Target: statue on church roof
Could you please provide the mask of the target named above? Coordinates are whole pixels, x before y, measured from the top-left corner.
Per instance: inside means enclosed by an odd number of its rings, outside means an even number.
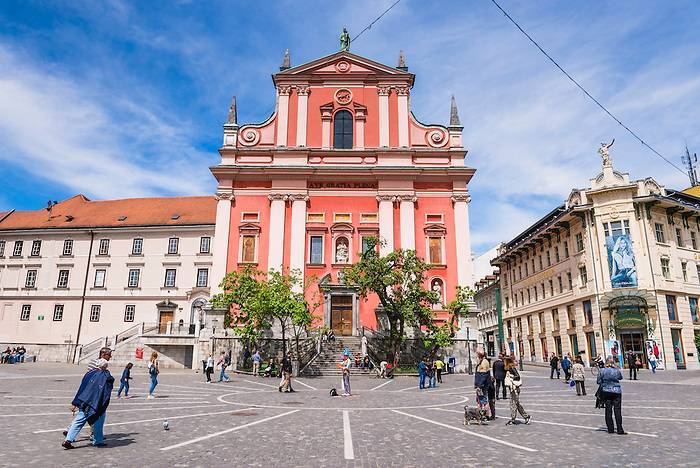
[[[229,110],[227,119],[226,124],[229,125],[237,125],[237,117],[236,102],[236,98],[237,97],[233,96],[231,105]]]
[[[613,146],[615,140],[614,137],[610,143],[601,142],[601,146],[598,150],[598,153],[602,156],[603,167],[612,167],[612,159],[609,153],[609,148]]]
[[[282,65],[280,67],[280,71],[283,71],[288,69],[291,68],[291,64],[290,55],[289,49],[286,49],[284,53]]]
[[[340,36],[340,50],[343,51],[347,51],[349,50],[351,39],[350,41],[350,36],[346,28],[343,28],[343,30]]]
[[[403,71],[407,71],[409,69],[408,68],[405,62],[405,58],[403,50],[400,50],[398,61],[398,64],[396,68]]]

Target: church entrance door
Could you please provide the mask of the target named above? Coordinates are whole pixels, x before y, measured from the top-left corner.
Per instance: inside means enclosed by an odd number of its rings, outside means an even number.
[[[353,295],[331,295],[331,327],[335,334],[340,335],[352,335],[353,303]]]

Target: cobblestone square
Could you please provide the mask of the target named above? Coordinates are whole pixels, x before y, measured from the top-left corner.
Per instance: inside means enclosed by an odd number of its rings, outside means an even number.
[[[509,412],[507,402],[497,401],[497,420],[482,426],[464,426],[462,422],[464,402],[473,395],[471,376],[448,375],[437,389],[418,390],[416,378],[400,377],[389,381],[357,376],[352,381],[353,397],[329,397],[329,388],[341,386],[333,377],[295,379],[295,393],[278,393],[276,380],[234,374],[230,383],[205,384],[203,376],[183,371],[163,371],[155,400],[145,400],[147,375],[135,372],[129,400],[112,398],[105,426],[107,448],[91,447],[85,428],[71,451],[61,448],[62,432],[72,420],[69,405],[85,368],[43,363],[0,366],[0,430],[6,436],[0,454],[3,466],[300,466],[400,466],[547,465],[607,466],[612,465],[663,466],[696,465],[699,454],[698,438],[700,407],[700,372],[641,373],[639,382],[623,382],[623,419],[627,436],[609,435],[604,430],[603,411],[594,409],[594,380],[588,375],[589,396],[579,397],[560,380],[550,380],[546,369],[530,367],[524,371],[523,405],[532,416],[531,425],[505,426]],[[170,430],[163,430],[163,420],[168,419]]]

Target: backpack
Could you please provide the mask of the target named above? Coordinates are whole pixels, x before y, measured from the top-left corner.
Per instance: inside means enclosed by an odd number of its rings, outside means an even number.
[[[226,355],[224,360],[224,364],[226,367],[230,366],[231,362],[231,357],[228,355]]]
[[[329,393],[331,397],[335,397],[338,396],[338,392],[337,392],[336,388],[332,388]]]

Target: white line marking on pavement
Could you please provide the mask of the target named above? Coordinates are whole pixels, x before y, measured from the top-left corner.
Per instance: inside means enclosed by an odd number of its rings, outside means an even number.
[[[681,407],[659,406],[629,406],[625,405],[623,409],[653,409],[676,410],[700,410],[700,407]],[[567,407],[590,407],[590,403],[595,402],[591,399],[589,404],[573,404],[575,403],[567,404],[540,403],[536,403],[524,402],[529,406],[540,406]]]
[[[537,452],[538,450],[531,448],[512,443],[499,439],[453,426],[418,416],[396,410],[392,410],[393,412],[426,422],[457,431],[507,446],[529,452]]]
[[[217,412],[213,412],[201,413],[189,415],[161,417],[157,418],[112,423],[105,424],[104,426],[115,426],[139,423],[162,421],[165,419],[171,420],[204,416],[232,413],[253,409],[253,407],[249,408],[245,408],[234,410],[228,410]],[[33,431],[33,434],[47,433],[52,432],[66,431],[65,426],[63,428]],[[215,405],[219,407],[223,405]]]
[[[69,396],[5,396],[5,398],[18,399],[57,399],[69,400],[73,399]],[[172,398],[168,397],[167,399],[172,400],[203,400],[207,398],[207,396],[197,397],[186,397],[173,397]],[[134,398],[138,398],[138,396],[134,396]]]
[[[272,388],[278,388],[278,386],[273,385],[260,382],[257,382],[248,380],[244,380],[244,382],[256,384],[261,385]]]
[[[405,388],[398,390],[394,390],[397,392],[402,392],[410,390],[419,389],[418,385],[416,383],[416,385],[406,388]]]
[[[198,404],[207,403],[202,401],[184,401],[170,402],[166,401],[152,402],[141,402],[123,401],[119,400],[116,402],[110,402],[110,408],[116,407],[137,406],[151,406],[181,404],[188,404],[186,403]],[[65,403],[42,403],[27,405],[22,405],[14,404],[10,405],[0,404],[0,407],[11,407],[16,408],[29,406],[33,407],[40,406],[54,406],[69,407],[70,403],[63,402]],[[66,400],[70,401],[70,397]]]
[[[343,412],[344,444],[344,458],[347,460],[354,460],[354,452],[351,432],[350,425],[349,413],[346,409]]]
[[[554,425],[575,428],[597,431],[605,432],[607,429],[600,427],[586,426],[570,424],[547,421],[535,420],[531,420],[530,424],[534,423]],[[659,437],[655,434],[650,434],[634,432],[627,432],[628,434],[633,435],[649,437]],[[433,408],[431,409],[447,412],[451,412],[463,414],[463,411],[457,410],[452,410],[440,408]],[[507,417],[503,416],[497,416],[498,419],[508,419]]]
[[[158,386],[161,387],[165,386],[166,387],[182,388],[185,389],[191,390],[195,391],[192,393],[200,393],[197,391],[203,391],[208,392],[215,391],[213,392],[220,391],[224,391],[223,389],[217,388],[216,387],[202,388],[185,386],[169,384],[165,384],[159,383]]]
[[[639,419],[649,421],[662,421],[681,422],[685,422],[700,423],[700,420],[694,419],[661,418],[656,417],[644,416],[632,416],[624,414],[623,413],[623,417],[627,419]],[[558,411],[554,411],[536,410],[538,409],[530,411],[536,413],[542,413],[557,414],[572,415],[591,416],[600,417],[600,414],[590,413],[564,412]]]
[[[217,406],[224,406],[222,405],[206,404],[208,405],[184,406],[170,407],[162,408],[164,407],[152,408],[139,408],[120,410],[108,410],[108,414],[126,412],[143,411],[147,411],[178,410],[194,408],[207,408]],[[69,414],[69,410],[63,412],[57,413],[43,413],[21,414],[0,415],[0,418],[5,417],[16,417],[39,416],[48,416],[59,415],[66,416]]]
[[[206,440],[215,437],[249,427],[298,412],[300,410],[293,410],[281,414],[238,426],[204,436],[193,439],[173,445],[161,448],[160,451],[166,451],[181,447]]]
[[[318,390],[318,389],[310,385],[309,385],[298,379],[297,379],[292,382],[297,383],[298,383],[304,386],[313,390]]]
[[[369,390],[372,391],[376,390],[384,386],[389,384],[389,383],[393,382],[393,379],[390,379],[385,382]]]

